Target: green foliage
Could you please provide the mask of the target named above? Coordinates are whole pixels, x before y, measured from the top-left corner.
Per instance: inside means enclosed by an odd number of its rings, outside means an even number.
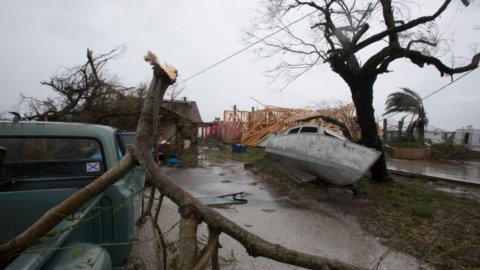
[[[417,141],[416,139],[411,136],[396,136],[398,137],[391,138],[388,143],[389,143],[390,146],[394,147],[413,148],[425,148],[425,145],[421,142]]]
[[[401,87],[402,91],[395,92],[390,94],[387,99],[385,103],[385,113],[382,115],[390,115],[400,113],[404,113],[411,114],[416,117],[414,121],[412,121],[407,130],[407,132],[413,134],[413,130],[417,130],[420,142],[423,142],[424,138],[424,129],[428,121],[422,98],[414,91],[408,88],[402,88]]]
[[[420,115],[423,111],[423,105],[422,98],[414,91],[408,88],[402,88],[401,87],[402,91],[395,92],[390,94],[385,102],[386,106],[384,116],[389,114],[402,112],[416,114]]]
[[[470,160],[480,160],[480,153],[473,151],[469,150],[466,146],[462,145],[457,145],[449,143],[443,143],[441,144],[433,144],[431,147],[431,157],[435,159],[447,159]]]
[[[257,167],[262,167],[268,164],[265,155],[264,149],[260,147],[247,147],[247,151],[244,153],[233,153],[230,147],[226,147],[223,150],[213,151],[209,154],[210,158],[217,162],[222,162],[230,160],[233,160],[245,163],[250,163]]]
[[[167,250],[167,254],[173,255],[170,261],[169,265],[169,269],[180,269],[180,258],[178,253],[179,249],[179,240],[175,241],[166,241],[165,244],[165,249]]]

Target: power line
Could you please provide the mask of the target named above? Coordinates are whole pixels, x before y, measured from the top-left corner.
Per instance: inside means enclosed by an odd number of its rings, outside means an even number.
[[[437,90],[436,90],[428,95],[422,98],[422,101],[441,91],[443,90],[450,85],[461,79],[469,74],[475,70],[471,70],[461,76],[453,80],[449,83],[445,85]]]
[[[423,101],[428,98],[441,91],[445,89],[452,84],[463,78],[473,72],[475,69],[469,71],[457,78],[448,83],[436,90],[432,92],[426,96],[421,99]],[[393,114],[392,114],[387,117],[386,117],[382,119],[387,119],[392,117],[400,113],[401,112],[397,112]]]
[[[284,30],[302,20],[308,17],[314,13],[318,11],[316,10],[314,11],[309,13],[298,19],[279,29],[264,37],[232,54],[211,65],[204,69],[185,79],[176,84],[180,84],[192,79],[198,76],[219,65],[224,62],[245,51],[263,41],[271,37],[279,32]]]
[[[215,63],[187,78],[177,83],[176,85],[181,84],[198,76],[223,63],[243,52],[271,37],[278,33],[299,22],[313,14],[318,11],[315,10],[309,13],[279,29],[266,36],[247,46],[241,49],[226,57]],[[434,91],[426,96],[422,98],[422,102],[426,99],[443,90],[452,84],[463,78],[468,75],[476,69],[474,69],[469,71],[461,76],[453,80],[449,83]],[[397,112],[387,117],[382,119],[388,119],[401,112]]]

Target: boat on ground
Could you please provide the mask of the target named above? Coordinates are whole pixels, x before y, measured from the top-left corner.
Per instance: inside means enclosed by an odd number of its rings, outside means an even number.
[[[268,157],[272,160],[312,174],[321,180],[330,184],[342,186],[354,184],[376,161],[380,156],[380,152],[370,148],[351,142],[343,136],[329,129],[319,125],[301,125],[288,129],[285,133],[270,137],[266,143],[266,150]]]

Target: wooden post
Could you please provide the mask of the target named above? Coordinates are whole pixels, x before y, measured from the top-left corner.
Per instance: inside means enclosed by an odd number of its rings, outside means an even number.
[[[404,121],[403,117],[402,120],[398,122],[398,137],[402,136],[403,122],[404,122],[403,119]]]
[[[237,107],[235,104],[233,107],[233,122],[235,123],[236,122],[237,112]]]
[[[387,131],[388,133],[387,126],[387,119],[383,119],[383,142],[386,143],[387,141]]]

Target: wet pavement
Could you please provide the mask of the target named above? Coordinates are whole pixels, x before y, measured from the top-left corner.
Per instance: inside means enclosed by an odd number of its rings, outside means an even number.
[[[247,193],[248,203],[227,208],[218,208],[216,211],[252,232],[273,243],[282,245],[288,248],[311,254],[327,257],[363,267],[372,268],[380,257],[388,251],[388,247],[382,245],[379,239],[364,233],[354,216],[339,209],[349,208],[349,204],[339,204],[331,201],[324,187],[313,185],[300,185],[293,182],[287,185],[279,183],[277,179],[262,175],[258,175],[244,169],[244,163],[211,164],[207,160],[201,167],[184,169],[167,168],[166,173],[178,184],[196,197],[215,196],[232,193],[243,192]],[[223,233],[219,239],[222,246],[219,252],[222,269],[300,269],[296,267],[276,262],[262,257],[256,258],[250,257],[238,242]],[[422,264],[411,256],[394,251],[384,259],[379,269],[419,269]],[[177,206],[167,199],[160,213],[160,225],[164,231],[173,226],[180,220]],[[208,238],[207,226],[203,223],[199,225],[198,240],[205,243]],[[172,244],[178,237],[178,226],[165,236]]]
[[[420,175],[443,180],[453,181],[471,184],[480,185],[480,162],[464,162],[445,160],[432,161],[422,160],[389,159],[388,164],[388,169],[394,172],[397,172],[415,175]]]

